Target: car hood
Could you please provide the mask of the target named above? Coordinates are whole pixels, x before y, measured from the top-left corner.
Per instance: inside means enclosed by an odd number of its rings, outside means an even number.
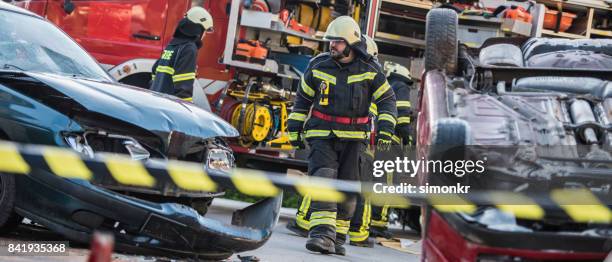
[[[41,73],[25,73],[69,97],[90,111],[105,115],[140,127],[156,133],[180,132],[193,137],[207,138],[220,136],[225,137],[233,137],[238,136],[237,130],[224,120],[212,113],[197,107],[191,103],[183,101],[178,98],[135,87],[113,83],[105,83]]]

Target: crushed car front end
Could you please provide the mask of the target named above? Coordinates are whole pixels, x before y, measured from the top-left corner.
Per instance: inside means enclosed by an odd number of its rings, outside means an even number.
[[[228,172],[234,167],[233,155],[223,138],[235,135],[233,128],[213,115],[209,118],[190,105],[142,90],[46,74],[7,71],[0,73],[0,89],[8,109],[1,115],[3,138],[16,142],[49,145],[70,148],[87,158],[100,154],[122,154],[138,161],[164,163],[171,158],[196,163],[209,172]],[[41,169],[34,169],[29,176],[16,176],[17,197],[15,203],[15,212],[75,241],[87,243],[95,230],[114,232],[118,248],[131,252],[162,255],[172,257],[190,257],[206,259],[223,259],[235,253],[258,248],[267,241],[278,218],[282,195],[264,200],[234,215],[235,224],[229,225],[204,217],[213,198],[224,193],[220,187],[216,192],[188,191],[173,185],[156,185],[147,188],[125,185],[112,178],[92,182],[64,179]],[[149,114],[159,113],[159,119],[129,119],[129,115],[111,115],[112,110],[100,111],[113,105],[109,102],[105,105],[104,93],[97,93],[98,100],[88,100],[71,91],[90,88],[95,85],[117,95],[139,95],[141,103],[166,104],[165,108],[157,111],[149,110]],[[144,110],[145,106],[131,104],[132,109]],[[147,130],[146,125],[158,127]],[[62,89],[71,85],[75,89]],[[181,122],[183,118],[194,122]],[[164,125],[175,129],[163,129]]]
[[[113,233],[119,249],[129,252],[162,255],[168,257],[188,257],[206,259],[221,259],[230,257],[233,253],[256,249],[265,243],[270,236],[278,218],[282,196],[266,199],[234,214],[233,221],[241,221],[241,224],[226,225],[218,221],[201,216],[195,209],[176,203],[155,203],[117,193],[81,180],[72,180],[64,179],[40,169],[35,169],[27,176],[16,176],[18,186],[16,212],[74,241],[85,243],[89,242],[94,229]],[[249,213],[250,209],[258,209],[256,213]]]

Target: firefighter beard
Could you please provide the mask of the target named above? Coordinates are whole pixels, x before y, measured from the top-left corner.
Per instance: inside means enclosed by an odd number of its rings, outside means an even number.
[[[354,181],[359,180],[360,168],[360,156],[366,148],[366,143],[363,141],[346,141],[335,139],[313,139],[309,140],[310,150],[308,172],[310,176],[333,179],[348,180]],[[311,204],[310,225],[310,237],[323,237],[330,238],[337,245],[343,245],[346,239],[348,232],[351,219],[355,210],[356,202],[356,197],[348,195],[344,202],[338,203],[313,201]]]

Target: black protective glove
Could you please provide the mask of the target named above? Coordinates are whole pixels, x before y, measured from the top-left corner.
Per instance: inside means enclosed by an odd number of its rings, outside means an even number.
[[[301,134],[301,132],[290,132],[289,135],[289,139],[292,146],[296,149],[305,149],[305,144],[302,139]]]

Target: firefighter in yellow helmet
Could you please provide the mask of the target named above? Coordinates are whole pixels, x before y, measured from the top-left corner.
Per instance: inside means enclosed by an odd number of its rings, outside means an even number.
[[[309,220],[311,211],[310,212],[311,199],[311,195],[307,195],[302,199],[301,199],[299,208],[298,208],[295,221],[290,221],[286,227],[291,231],[298,235],[298,236],[307,237],[310,224]],[[364,41],[366,50],[358,50],[363,53],[367,53],[370,57],[367,59],[373,59],[377,61],[378,48],[374,40],[366,35],[362,35],[362,41]],[[365,221],[367,218],[363,216],[362,211],[363,207],[363,203],[360,203],[361,199],[358,199],[357,204],[358,213],[356,209],[356,214],[351,221],[351,228],[355,224],[359,231],[368,233],[367,222],[365,228],[361,228],[361,221]],[[357,233],[353,230],[352,232],[349,232],[349,238],[354,240],[356,234],[363,235],[363,233]],[[357,220],[359,222],[354,223],[353,220]],[[369,216],[370,213],[366,214]]]
[[[198,50],[202,45],[202,40],[206,32],[213,30],[213,19],[209,12],[199,6],[195,6],[188,10],[184,18],[181,20],[176,28],[172,39],[163,51],[160,58],[155,63],[152,70],[152,80],[151,90],[174,95],[181,98],[188,98],[192,97],[194,79],[196,79],[196,67]]]
[[[348,180],[358,180],[360,172],[358,163],[362,154],[366,149],[369,133],[369,120],[368,111],[370,103],[374,102],[379,109],[377,143],[388,146],[391,142],[396,122],[395,97],[381,67],[366,54],[358,24],[350,17],[340,16],[330,23],[324,36],[330,43],[330,50],[312,59],[302,77],[301,84],[296,97],[293,110],[289,117],[288,124],[291,142],[294,147],[303,148],[305,139],[309,144],[310,150],[308,172],[309,176]],[[328,254],[345,254],[344,245],[355,206],[355,197],[350,197],[340,204],[317,201],[317,195],[313,194],[310,208],[309,227],[309,238],[306,244],[308,250]],[[310,118],[306,120],[310,112]]]

